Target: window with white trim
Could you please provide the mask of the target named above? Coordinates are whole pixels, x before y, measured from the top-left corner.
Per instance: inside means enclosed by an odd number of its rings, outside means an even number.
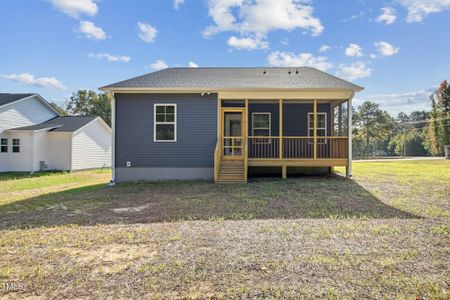
[[[7,153],[8,151],[8,139],[6,138],[1,138],[1,147],[0,152],[3,153]]]
[[[272,136],[271,135],[271,113],[263,112],[256,112],[252,113],[252,136],[263,137],[267,136],[268,137]],[[271,143],[271,139],[265,138],[258,138],[253,140],[253,144],[269,144]]]
[[[257,112],[259,113],[254,112],[256,113],[252,113],[252,135],[255,136],[271,136],[271,113],[263,113]]]
[[[176,140],[177,129],[176,123],[177,119],[176,104],[154,104],[154,142],[175,142]]]
[[[327,136],[327,127],[326,123],[327,115],[326,113],[317,113],[317,136],[319,137],[323,137]],[[308,113],[308,136],[312,137],[313,135],[314,137],[314,113]]]
[[[12,152],[15,153],[20,153],[20,139],[15,138],[17,139],[12,139]]]

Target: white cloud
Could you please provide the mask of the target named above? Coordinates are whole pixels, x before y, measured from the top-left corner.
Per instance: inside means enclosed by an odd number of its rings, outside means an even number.
[[[233,36],[231,36],[228,40],[228,45],[237,49],[253,50],[260,49],[267,49],[269,44],[267,41],[263,41],[261,37],[257,37],[253,38],[249,37],[244,38],[240,38]]]
[[[378,103],[382,108],[387,110],[391,113],[396,114],[400,112],[410,113],[416,110],[430,110],[430,102],[429,97],[435,89],[425,89],[419,91],[396,93],[386,94],[372,95],[364,96],[364,100],[372,101]],[[357,103],[362,103],[363,99],[356,98],[355,101]]]
[[[342,19],[341,21],[346,23],[349,22],[350,22],[357,19],[363,18],[366,14],[366,12],[364,11],[360,11],[359,13],[351,16],[350,18],[346,19]]]
[[[96,26],[93,22],[87,21],[80,21],[79,32],[83,33],[87,38],[94,40],[102,40],[106,39],[106,35],[105,30],[104,32],[102,28]]]
[[[397,18],[395,9],[391,7],[383,7],[385,8],[381,8],[382,13],[381,15],[377,17],[375,21],[380,23],[384,23],[387,25],[393,24],[396,20]]]
[[[329,45],[323,45],[319,48],[319,52],[322,53],[329,51],[331,48]]]
[[[285,67],[300,67],[302,66],[313,67],[323,71],[327,71],[334,66],[328,61],[326,57],[320,56],[316,57],[310,53],[301,53],[297,55],[289,52],[285,52],[275,51],[268,55],[267,59],[268,63],[272,66]]]
[[[372,70],[366,66],[366,64],[362,62],[357,62],[355,63],[350,65],[346,65],[342,64],[339,66],[339,71],[337,72],[337,76],[341,77],[347,80],[352,81],[357,79],[364,78],[371,76],[372,72]]]
[[[51,0],[51,4],[52,4],[54,8],[61,12],[74,18],[79,18],[81,15],[94,16],[98,13],[98,7],[96,1],[90,0]]]
[[[173,7],[174,5],[174,9],[179,9],[182,4],[184,4],[184,0],[174,0]]]
[[[33,75],[29,73],[22,73],[20,74],[10,74],[2,75],[3,78],[21,83],[28,85],[39,87],[43,87],[45,88],[49,87],[61,90],[66,90],[66,87],[59,80],[54,77],[41,77],[37,78]]]
[[[378,52],[383,56],[391,56],[396,54],[399,52],[400,48],[396,47],[389,43],[388,42],[380,41],[381,42],[376,42],[374,43],[376,47]]]
[[[158,31],[154,27],[149,24],[141,22],[138,22],[139,35],[138,33],[138,35],[141,40],[145,42],[150,43],[154,42]]]
[[[87,55],[91,58],[93,58],[99,60],[105,60],[111,62],[129,62],[131,58],[129,56],[121,55],[114,55],[107,53],[90,53]]]
[[[188,66],[192,68],[198,68],[199,67],[197,63],[196,65],[196,63],[191,61],[191,62],[188,63]]]
[[[203,34],[206,38],[218,33],[230,31],[240,33],[243,39],[247,39],[249,36],[258,37],[262,40],[266,38],[269,32],[277,30],[284,30],[291,31],[297,29],[302,29],[311,33],[311,35],[320,35],[324,29],[319,19],[313,16],[313,7],[308,4],[312,1],[306,0],[261,0],[255,1],[233,0],[208,0],[208,5],[209,15],[213,20],[215,24],[209,26],[204,29]]]
[[[162,60],[157,60],[152,64],[149,66],[154,70],[160,70],[168,68],[168,64],[164,61]]]
[[[357,44],[351,43],[345,51],[345,54],[350,57],[359,57],[363,56],[363,49]]]
[[[395,0],[403,6],[407,8],[408,11],[407,22],[413,23],[414,22],[421,22],[428,14],[441,12],[450,8],[450,0]]]

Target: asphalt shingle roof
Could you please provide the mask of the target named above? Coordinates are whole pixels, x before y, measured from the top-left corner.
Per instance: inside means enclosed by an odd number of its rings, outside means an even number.
[[[38,124],[34,125],[15,128],[9,130],[38,130],[52,128],[50,131],[55,132],[74,132],[92,121],[97,117],[93,117],[87,116],[89,117],[79,116],[62,116],[60,117],[56,117],[45,122]]]
[[[17,93],[0,93],[0,106],[1,106],[17,101],[30,96],[34,95],[36,94],[28,93],[21,93],[23,94]]]
[[[261,67],[259,68],[170,68],[147,74],[105,86],[101,89],[128,88],[183,88],[219,90],[224,89],[346,89],[358,91],[363,88],[329,74],[310,67],[284,68]]]

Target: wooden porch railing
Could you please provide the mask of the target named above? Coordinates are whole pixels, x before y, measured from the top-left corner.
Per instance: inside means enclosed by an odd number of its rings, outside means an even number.
[[[248,137],[248,152],[249,158],[258,158],[273,159],[277,159],[280,157],[279,153],[280,137]]]
[[[275,137],[248,137],[248,158],[253,159],[314,159],[314,137],[303,137],[299,136],[295,137]],[[343,137],[331,136],[329,137],[317,137],[317,143],[316,147],[317,155],[317,159],[348,159],[348,137]],[[282,147],[280,147],[280,140],[282,140]]]

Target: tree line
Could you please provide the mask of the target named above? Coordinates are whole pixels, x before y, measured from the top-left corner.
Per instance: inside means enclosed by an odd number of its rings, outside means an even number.
[[[394,155],[407,156],[444,156],[444,146],[450,145],[450,86],[447,81],[443,81],[435,93],[430,94],[431,111],[415,111],[409,114],[399,113],[395,118],[389,115],[387,112],[380,109],[378,104],[367,101],[363,103],[356,109],[353,108],[353,152],[355,157],[364,157]]]
[[[385,111],[381,110],[377,103],[366,101],[356,108],[352,108],[353,112],[353,152],[355,157],[364,157],[394,155],[407,156],[442,156],[444,152],[444,145],[450,145],[450,84],[444,80],[434,94],[430,95],[430,111],[415,111],[409,114],[400,113],[394,118]],[[62,115],[77,116],[101,116],[106,123],[111,124],[111,103],[108,95],[104,93],[97,93],[91,90],[79,90],[71,96],[69,101],[65,107],[60,107],[55,104],[51,103]]]

